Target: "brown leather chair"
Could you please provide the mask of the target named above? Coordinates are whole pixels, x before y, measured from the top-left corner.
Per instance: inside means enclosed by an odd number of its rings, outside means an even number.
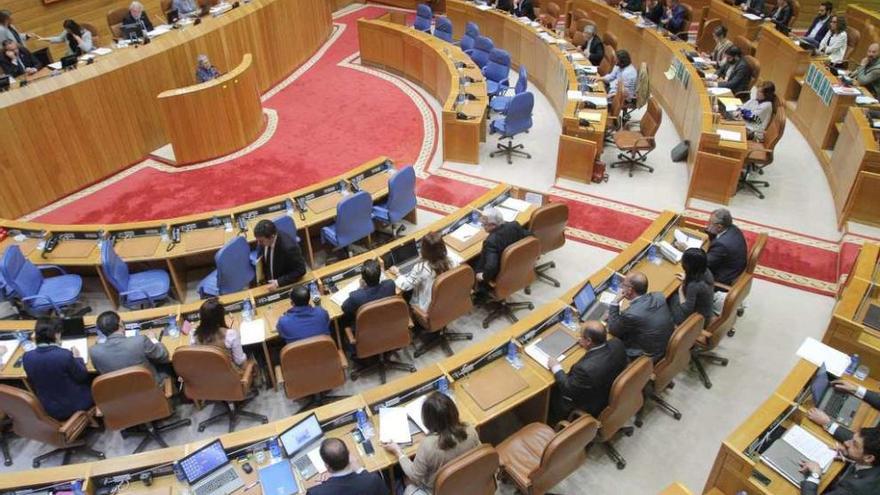
[[[63,453],[62,465],[68,464],[73,453],[82,453],[100,459],[106,458],[103,453],[92,449],[82,438],[87,428],[97,426],[94,422],[95,408],[88,411],[78,411],[63,423],[49,416],[35,396],[31,392],[0,383],[0,408],[12,421],[13,432],[20,437],[48,444],[56,448],[48,453],[35,457],[32,464],[37,469],[45,459]]]
[[[791,4],[792,14],[786,26],[790,29],[799,16],[801,7],[799,0],[791,0]]]
[[[356,329],[354,333],[350,327],[344,328],[350,343],[355,346],[355,354],[358,359],[377,358],[374,364],[358,369],[353,369],[350,373],[350,378],[354,381],[366,372],[379,371],[381,383],[386,383],[386,372],[389,368],[414,373],[417,367],[407,363],[388,359],[388,353],[407,347],[411,343],[409,309],[407,304],[400,296],[392,296],[368,303],[359,308],[356,315]]]
[[[434,495],[458,495],[462,494],[475,495],[495,495],[497,488],[495,476],[499,466],[499,456],[496,450],[490,445],[484,443],[478,447],[457,457],[443,465],[437,475],[433,492]]]
[[[586,448],[595,437],[599,428],[599,422],[591,416],[585,414],[571,422],[565,421],[560,422],[561,429],[556,433],[550,426],[538,422],[527,425],[498,445],[497,449],[502,467],[522,492],[531,495],[542,495],[583,465],[586,460]]]
[[[515,310],[527,308],[531,310],[535,308],[532,302],[514,302],[507,300],[510,296],[521,290],[525,290],[527,294],[530,292],[529,287],[536,277],[534,267],[541,251],[540,242],[535,236],[529,236],[508,246],[502,253],[499,271],[494,281],[490,282],[492,300],[488,303],[489,314],[482,322],[483,328],[488,328],[489,324],[496,319],[503,316],[514,322],[519,321],[514,314]]]
[[[677,420],[681,420],[681,413],[670,404],[661,398],[659,394],[666,390],[674,387],[674,378],[688,367],[691,361],[691,352],[696,340],[701,334],[704,324],[704,317],[698,313],[694,313],[675,329],[669,341],[664,357],[655,365],[652,380],[652,385],[649,389],[647,396],[659,406],[671,414]]]
[[[597,438],[606,450],[607,454],[615,461],[618,469],[625,469],[626,461],[614,447],[612,442],[617,433],[621,432],[631,437],[635,429],[631,426],[624,426],[629,419],[639,414],[644,404],[644,391],[652,375],[653,367],[651,358],[647,356],[640,356],[629,364],[614,381],[609,396],[609,404],[600,414],[598,419],[601,425]],[[637,417],[635,421],[636,426],[642,426],[641,418]],[[575,411],[573,415],[586,415],[581,411]]]
[[[604,44],[604,49],[605,55],[599,65],[597,69],[598,73],[602,76],[606,75],[612,71],[617,61],[616,57],[616,53],[610,45]]]
[[[473,307],[471,292],[474,285],[475,275],[473,270],[468,264],[462,264],[457,267],[447,271],[436,277],[433,283],[431,303],[426,313],[416,306],[411,308],[417,322],[427,335],[424,344],[416,349],[414,353],[415,357],[419,357],[430,349],[439,345],[449,357],[453,354],[449,341],[454,340],[472,340],[474,334],[470,333],[448,331],[448,325],[460,317],[470,312]]]
[[[122,22],[129,12],[128,6],[123,7],[118,7],[107,12],[107,23],[110,30],[111,34],[114,39],[120,39],[123,37],[122,28]]]
[[[618,41],[617,36],[610,32],[606,32],[602,37],[603,44],[607,47],[611,47],[612,51],[616,52],[618,48]]]
[[[756,48],[752,41],[746,37],[741,35],[738,35],[731,38],[731,40],[735,46],[739,47],[742,52],[743,56],[754,56]]]
[[[709,53],[714,49],[716,44],[713,35],[715,29],[721,24],[721,20],[717,18],[715,18],[704,21],[701,31],[696,42],[696,47],[698,51]]]
[[[298,400],[309,397],[309,401],[300,409],[302,411],[347,397],[328,395],[325,393],[344,385],[346,380],[345,373],[348,363],[343,352],[338,349],[333,339],[327,335],[320,335],[289,343],[280,352],[280,363],[276,368],[276,377],[280,377],[278,383],[283,386],[287,399]]]
[[[565,230],[569,215],[569,209],[566,203],[550,203],[540,207],[533,212],[527,227],[539,240],[541,248],[541,256],[560,248],[565,244]],[[556,287],[560,287],[560,282],[545,273],[550,269],[556,267],[555,262],[551,261],[536,266],[535,271],[538,278]]]
[[[175,350],[172,360],[174,369],[184,386],[184,393],[190,400],[216,402],[222,405],[223,411],[198,424],[198,431],[202,432],[209,425],[226,418],[228,419],[228,431],[232,432],[241,416],[256,420],[264,424],[268,422],[268,417],[242,409],[258,394],[253,389],[253,379],[256,365],[249,359],[241,372],[234,366],[228,354],[214,346],[191,345]]]
[[[586,35],[581,31],[574,31],[570,39],[572,44],[577,47],[581,47],[586,41]]]
[[[160,3],[160,7],[163,15],[167,15],[167,14],[172,8],[173,4],[173,0],[161,0]]]
[[[750,288],[753,276],[744,272],[732,285],[725,299],[721,314],[714,319],[698,338],[692,352],[692,362],[707,389],[711,388],[712,384],[703,365],[703,361],[723,366],[727,366],[729,360],[713,352],[722,339],[729,331],[733,330],[737,317],[737,309],[741,306],[747,292]]]
[[[760,233],[753,243],[749,253],[745,274],[754,275],[756,267],[768,239],[768,233]],[[744,302],[750,293],[751,285],[750,281],[744,288],[743,303],[737,309],[737,317],[740,317],[744,314],[745,308]],[[735,334],[735,328],[730,328],[727,332],[728,337],[733,337]],[[718,282],[715,285],[729,291],[731,289]]]
[[[757,195],[760,199],[764,199],[764,195],[758,187],[769,187],[769,181],[752,179],[753,174],[763,175],[764,168],[773,163],[775,147],[781,139],[785,129],[786,121],[784,105],[778,105],[772,120],[764,132],[764,138],[762,142],[748,140],[748,150],[745,161],[745,165],[740,176],[737,191],[746,189]]]
[[[81,23],[81,27],[89,32],[92,36],[92,40],[93,46],[97,47],[100,46],[100,41],[99,34],[97,29],[94,25],[87,23]]]
[[[133,366],[98,376],[92,383],[92,393],[97,407],[101,412],[105,426],[113,430],[120,430],[123,438],[133,435],[145,436],[133,453],[139,453],[153,440],[163,448],[168,448],[167,444],[161,436],[163,432],[191,425],[191,418],[183,419],[162,425],[157,422],[173,415],[174,410],[169,401],[173,388],[170,379],[166,379],[165,392],[157,386],[153,373],[143,366]],[[132,427],[141,427],[133,432]]]
[[[745,102],[750,98],[750,89],[755,86],[760,76],[761,68],[759,60],[751,55],[745,54],[744,59],[751,71],[751,76],[749,84],[749,90],[738,93],[736,96]]]
[[[845,51],[844,59],[844,63],[849,60],[854,50],[858,45],[861,38],[861,32],[856,28],[848,25],[846,29],[847,33],[847,47]]]
[[[0,449],[2,452],[4,459],[4,466],[11,466],[13,462],[8,446],[7,435],[7,429],[11,426],[11,422],[4,412],[0,411]]]
[[[614,134],[614,145],[624,153],[617,154],[620,160],[611,164],[611,168],[616,168],[623,165],[628,168],[629,176],[632,177],[635,168],[644,168],[653,174],[654,168],[644,163],[648,155],[656,146],[655,137],[662,121],[662,111],[654,98],[649,96],[647,108],[640,121],[638,131],[622,129]]]
[[[554,2],[548,2],[547,5],[542,8],[542,12],[539,17],[539,22],[546,28],[554,32],[560,16],[561,10],[558,4]]]

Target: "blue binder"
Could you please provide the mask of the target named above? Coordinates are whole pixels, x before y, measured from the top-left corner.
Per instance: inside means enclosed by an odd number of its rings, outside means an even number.
[[[259,478],[264,495],[295,495],[301,493],[299,485],[294,475],[289,462],[285,461],[281,461],[263,468],[259,469]]]

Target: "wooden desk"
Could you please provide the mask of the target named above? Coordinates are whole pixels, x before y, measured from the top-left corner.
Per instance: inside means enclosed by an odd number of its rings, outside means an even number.
[[[772,81],[776,88],[776,93],[781,101],[797,100],[801,87],[794,79],[804,75],[811,58],[811,54],[802,48],[791,38],[783,34],[775,28],[762,29],[757,44],[756,57],[760,64],[761,70],[760,79]]]
[[[845,114],[845,118],[831,156],[827,163],[822,163],[834,200],[839,227],[851,220],[873,225],[880,225],[880,208],[877,203],[880,196],[880,149],[872,127],[863,109],[856,107],[849,107]]]
[[[723,25],[727,27],[728,31],[728,38],[732,39],[737,36],[743,36],[750,40],[755,40],[764,23],[762,20],[751,20],[743,16],[743,12],[740,7],[728,4],[722,0],[710,0],[707,19],[711,19],[716,18],[721,20]]]
[[[846,285],[842,286],[840,292],[841,294],[853,279],[860,279],[867,282],[880,283],[880,244],[874,243],[866,243],[861,246],[858,256],[854,262],[846,281]]]
[[[873,372],[880,369],[880,332],[862,323],[865,314],[871,304],[880,305],[880,286],[860,278],[855,278],[847,284],[835,306],[827,329],[823,337],[823,342],[848,354],[858,353],[862,362],[870,367]]]
[[[800,92],[793,112],[789,116],[807,140],[820,161],[827,162],[831,151],[834,147],[838,134],[835,124],[843,121],[849,107],[855,104],[855,96],[832,94],[830,101],[826,104],[820,95],[805,82],[804,86]],[[827,79],[831,84],[840,84],[839,80],[821,63],[815,63],[811,64],[817,69],[819,74]]]
[[[372,65],[401,75],[419,84],[440,101],[443,109],[443,159],[474,164],[479,163],[479,142],[485,139],[485,115],[488,98],[484,79],[468,56],[459,48],[427,33],[386,21],[359,19],[358,30],[362,62],[366,65]],[[466,93],[476,96],[476,100],[459,105],[457,99],[459,92],[459,79],[462,75],[469,76],[478,81],[467,86]],[[455,63],[465,64],[467,69],[460,74]],[[459,118],[457,113],[465,113],[466,119]]]
[[[665,488],[659,495],[692,495],[692,493],[686,486],[679,482],[674,482],[674,483]]]
[[[455,38],[460,38],[464,33],[466,23],[470,21],[478,24],[482,34],[493,39],[495,46],[508,51],[514,68],[524,65],[527,69],[529,84],[533,84],[548,98],[558,117],[562,127],[557,160],[557,175],[590,184],[595,156],[602,149],[607,121],[607,111],[601,111],[602,119],[590,127],[581,126],[576,116],[577,102],[568,98],[567,90],[578,90],[578,80],[573,63],[567,57],[568,51],[557,44],[547,43],[539,37],[540,33],[556,34],[537,27],[523,23],[507,13],[493,9],[482,10],[472,3],[459,0],[447,0],[446,5],[447,16],[453,24]],[[590,65],[587,60],[579,63]],[[605,88],[598,88],[603,94]]]
[[[178,89],[164,91],[157,96],[165,130],[174,151],[175,164],[179,166],[211,159],[226,155],[244,148],[258,138],[265,125],[252,55],[247,52],[237,67],[211,81]],[[210,130],[204,128],[204,123],[211,123]]]
[[[121,170],[168,142],[155,96],[167,89],[193,84],[196,54],[205,52],[218,67],[235,67],[246,53],[253,53],[258,91],[265,91],[286,77],[311,56],[331,33],[331,19],[327,2],[320,0],[255,0],[216,18],[208,18],[200,25],[170,32],[141,47],[120,49],[90,65],[33,83],[24,88],[0,94],[0,119],[16,123],[0,136],[0,146],[17,152],[8,154],[0,178],[0,217],[16,218]],[[83,118],[87,114],[88,132],[69,132],[83,127]]]

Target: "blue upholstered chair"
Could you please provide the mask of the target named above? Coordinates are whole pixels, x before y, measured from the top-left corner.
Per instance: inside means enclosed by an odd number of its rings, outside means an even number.
[[[420,31],[430,33],[433,15],[431,8],[425,4],[417,4],[416,16],[413,27]]]
[[[522,93],[526,91],[528,86],[527,71],[524,65],[520,65],[518,78],[513,89],[513,95],[510,95],[510,88],[503,94],[496,95],[490,102],[490,108],[495,111],[505,115],[508,107],[514,96]]]
[[[446,16],[441,16],[436,20],[434,32],[434,36],[447,42],[452,43],[453,41],[453,27],[451,22]]]
[[[115,252],[112,241],[106,240],[101,243],[101,267],[104,275],[110,283],[118,291],[121,304],[128,308],[142,307],[146,306],[155,307],[156,303],[168,299],[170,290],[170,276],[165,270],[153,269],[131,274],[126,263]]]
[[[531,158],[530,154],[522,151],[523,144],[513,145],[513,137],[530,129],[532,125],[532,112],[534,104],[534,95],[530,92],[525,92],[515,96],[508,107],[506,115],[491,121],[490,126],[490,134],[500,133],[498,146],[498,151],[490,152],[490,158],[502,154],[506,155],[508,163],[512,164],[512,154]],[[504,139],[508,139],[508,145],[499,141]]]
[[[465,33],[461,40],[457,43],[464,52],[469,55],[471,50],[473,50],[476,38],[480,36],[479,28],[476,23],[470,21],[466,23]]]
[[[0,268],[0,273],[10,289],[13,296],[21,301],[23,309],[32,315],[42,315],[54,311],[60,315],[64,308],[78,302],[82,287],[82,280],[80,276],[68,274],[61,268],[54,265],[42,265],[38,267],[25,258],[18,246],[12,245],[5,250]],[[51,269],[58,270],[62,275],[49,278],[43,278],[42,271]]]
[[[321,229],[321,238],[324,243],[329,244],[335,249],[347,248],[352,244],[372,234],[375,230],[375,226],[372,220],[372,212],[373,208],[371,195],[365,191],[360,191],[345,198],[337,204],[336,222]]]
[[[215,256],[215,263],[216,269],[200,282],[198,289],[201,298],[207,298],[226,294],[242,290],[248,287],[255,277],[255,270],[249,259],[250,249],[248,244],[243,236],[237,236],[219,250]]]
[[[372,208],[372,219],[386,225],[390,225],[392,233],[395,237],[405,228],[402,224],[398,229],[394,226],[400,223],[402,219],[416,208],[417,202],[415,190],[416,178],[413,166],[407,166],[395,172],[389,180],[388,185],[389,191],[387,201]]]
[[[490,53],[494,48],[493,42],[490,38],[483,36],[479,36],[476,40],[474,48],[469,55],[476,65],[481,69],[488,63]]]
[[[496,48],[491,50],[488,63],[483,68],[482,72],[486,79],[487,88],[487,92],[490,97],[494,96],[503,92],[509,87],[509,75],[511,62],[509,52]]]

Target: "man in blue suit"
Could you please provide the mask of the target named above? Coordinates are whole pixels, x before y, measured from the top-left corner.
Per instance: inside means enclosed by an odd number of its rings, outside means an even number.
[[[309,289],[304,285],[299,285],[292,289],[290,297],[293,306],[278,320],[277,327],[278,332],[285,342],[289,343],[319,335],[330,335],[330,321],[328,313],[324,308],[311,306]]]
[[[706,230],[711,238],[707,254],[708,258],[707,264],[714,277],[715,281],[727,285],[731,285],[745,271],[748,260],[748,246],[741,230],[733,224],[732,216],[727,209],[721,208],[712,212]]]
[[[680,0],[671,0],[668,8],[664,16],[661,21],[662,26],[673,34],[677,34],[687,30],[689,26],[685,25],[686,8],[681,4]]]
[[[810,25],[801,41],[809,45],[813,49],[817,48],[826,34],[829,28],[831,15],[833,8],[832,2],[824,2],[819,5],[817,14]]]
[[[328,470],[323,481],[307,491],[307,495],[384,495],[390,493],[381,476],[377,473],[366,471],[355,456],[351,456],[344,442],[337,438],[328,438],[322,441],[319,453]]]

